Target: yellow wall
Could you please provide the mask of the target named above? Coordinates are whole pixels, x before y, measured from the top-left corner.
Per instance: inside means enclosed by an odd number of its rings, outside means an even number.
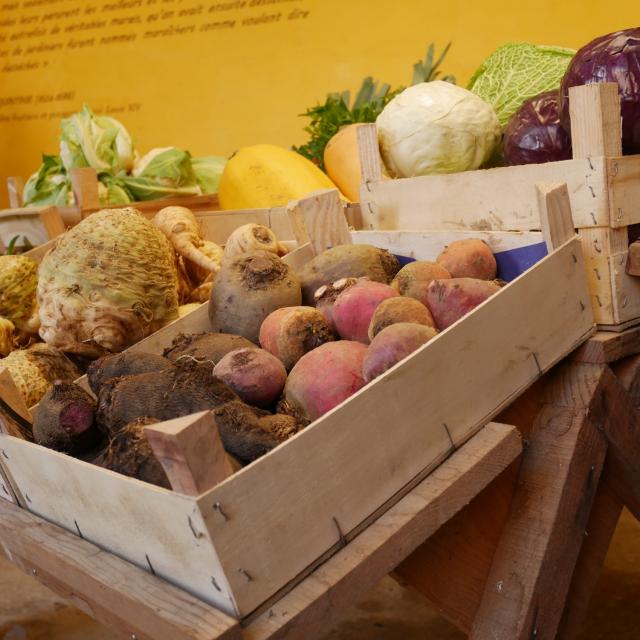
[[[409,0],[382,2],[355,0],[0,0],[0,203],[6,202],[4,186],[6,175],[27,175],[38,167],[41,152],[56,153],[60,113],[76,111],[84,101],[121,119],[133,135],[141,153],[155,146],[175,145],[189,149],[193,154],[227,155],[240,146],[263,141],[288,145],[303,142],[305,120],[296,116],[331,91],[358,87],[362,78],[369,74],[394,84],[409,83],[413,63],[423,57],[427,42],[434,41],[439,49],[451,40],[453,44],[444,68],[463,82],[495,47],[509,40],[578,47],[600,34],[640,24],[640,10],[635,2],[539,0],[533,3],[486,0],[478,2]],[[204,25],[223,20],[235,21],[234,27],[201,30]],[[121,43],[106,41],[111,35],[130,39]],[[93,38],[93,43],[81,48],[73,45]],[[176,33],[176,29],[194,27],[191,33]],[[271,15],[270,21],[254,23]]]

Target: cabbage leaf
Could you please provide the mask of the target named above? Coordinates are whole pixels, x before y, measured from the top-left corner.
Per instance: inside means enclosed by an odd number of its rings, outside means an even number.
[[[195,173],[197,182],[201,188],[204,194],[217,193],[220,179],[225,165],[226,165],[227,159],[223,157],[211,156],[206,157],[192,158],[192,166]]]
[[[27,180],[23,192],[23,203],[25,207],[46,206],[54,205],[64,206],[73,204],[73,195],[70,181],[59,156],[49,155],[42,155],[43,162],[39,169]]]
[[[491,104],[494,107],[502,128],[525,101],[541,93],[559,88],[561,80],[575,52],[573,49],[549,46],[539,46],[526,43],[507,43],[494,51],[475,72],[468,83],[467,88]]]

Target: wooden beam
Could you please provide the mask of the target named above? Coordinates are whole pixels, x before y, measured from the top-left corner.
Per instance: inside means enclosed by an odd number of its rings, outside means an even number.
[[[55,207],[46,207],[39,212],[39,216],[47,233],[49,239],[53,239],[65,232],[66,228],[61,216]]]
[[[556,640],[572,640],[577,637],[587,612],[591,597],[594,591],[622,510],[622,503],[605,482],[601,482],[594,501],[579,556],[574,571]],[[608,472],[605,464],[603,480]]]
[[[307,640],[317,636],[337,620],[347,606],[365,596],[372,587],[414,549],[464,506],[517,458],[521,451],[521,441],[516,429],[502,424],[490,423],[437,468],[409,494],[372,524],[269,609],[252,621],[244,631],[246,640],[275,640],[279,638]]]
[[[593,408],[593,418],[608,440],[612,483],[620,493],[620,497],[639,520],[640,517],[640,412],[636,409],[630,396],[611,370],[607,370],[605,391]]]
[[[310,241],[314,256],[334,246],[352,243],[351,235],[345,218],[344,207],[339,197],[339,192],[333,188],[316,192],[305,198],[289,203],[287,210],[296,240],[300,246]]]
[[[617,83],[595,83],[569,88],[569,97],[573,158],[582,158],[599,156],[612,157],[622,156],[622,131],[620,109],[619,89]]]
[[[372,182],[378,182],[382,179],[381,160],[379,149],[376,125],[372,123],[370,124],[361,124],[357,129],[357,136],[361,169],[362,173],[362,183],[365,188],[367,183]]]
[[[640,242],[638,240],[630,244],[628,251],[627,260],[625,270],[628,275],[636,276],[640,276]]]
[[[74,196],[78,207],[81,213],[81,218],[96,210],[100,207],[98,191],[98,180],[96,170],[90,167],[73,169],[70,174]]]
[[[144,433],[156,457],[162,466],[174,491],[197,497],[234,473],[232,464],[224,449],[214,417],[209,410],[192,415],[145,426]]]
[[[640,327],[634,327],[618,333],[600,331],[588,339],[576,352],[574,356],[574,361],[595,364],[603,364],[610,363],[640,352]]]
[[[7,184],[10,208],[15,209],[23,207],[23,200],[24,182],[22,177],[16,176],[7,177]]]
[[[237,622],[216,609],[84,540],[5,501],[0,501],[0,548],[11,562],[59,594],[69,599],[72,604],[114,631],[119,638],[142,640],[240,640],[242,635]]]
[[[553,251],[575,235],[575,231],[568,192],[566,182],[556,184],[536,184],[536,190],[542,230],[548,252]]]
[[[498,541],[509,514],[509,507],[516,487],[519,465],[517,461],[497,478],[466,507],[442,527],[427,541],[397,567],[395,576],[428,599],[446,617],[459,628],[468,633],[479,605]],[[547,381],[547,376],[537,382],[498,416],[496,421],[515,425],[526,441],[542,405],[541,393]]]
[[[482,599],[469,636],[472,640],[528,640],[533,637],[553,638],[559,625],[573,570],[578,556],[606,453],[606,441],[592,423],[589,409],[602,397],[606,367],[595,365],[563,365],[553,377],[553,383],[547,392],[549,403],[538,416],[525,454],[509,517],[497,548]]]

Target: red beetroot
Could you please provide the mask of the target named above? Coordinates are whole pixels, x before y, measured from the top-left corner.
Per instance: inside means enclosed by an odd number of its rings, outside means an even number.
[[[435,327],[435,322],[429,310],[424,304],[413,298],[400,296],[384,300],[379,304],[374,313],[371,320],[368,331],[369,340],[372,340],[381,331],[388,326],[397,323],[412,323]]]
[[[291,369],[304,354],[327,342],[334,340],[332,329],[322,313],[316,308],[304,306],[284,307],[274,311],[267,316],[261,325],[259,339],[262,347],[282,362],[287,370]]]
[[[327,343],[304,355],[293,368],[288,377],[284,391],[284,403],[288,411],[308,421],[313,421],[340,404],[363,386],[362,366],[367,347],[359,342],[345,341]]]
[[[500,290],[500,285],[495,282],[469,278],[454,278],[442,280],[434,280],[428,287],[428,305],[439,330],[444,330],[488,298]]]
[[[380,375],[406,357],[437,335],[437,331],[432,327],[420,324],[402,322],[387,326],[376,335],[367,349],[363,363],[363,374],[365,381],[369,382]]]
[[[441,279],[450,278],[451,276],[445,268],[435,262],[427,261],[415,261],[404,266],[396,275],[391,284],[401,295],[413,298],[427,306],[427,289],[430,283],[435,279]]]
[[[437,262],[449,272],[452,278],[475,278],[485,280],[492,280],[496,278],[497,268],[495,257],[486,243],[479,239],[461,239],[453,242],[446,247],[437,258]]]
[[[324,316],[333,331],[335,331],[333,319],[333,308],[338,295],[358,281],[356,278],[342,278],[330,284],[324,285],[317,289],[314,294],[314,302],[315,306]]]
[[[263,349],[253,348],[241,348],[228,353],[216,364],[213,370],[215,376],[219,378],[228,386],[244,401],[249,404],[261,407],[268,407],[273,405],[282,392],[287,376],[284,366],[277,358]]]
[[[337,296],[333,309],[333,320],[336,331],[343,339],[361,342],[365,344],[369,344],[368,330],[371,319],[378,305],[385,299],[399,296],[397,291],[388,285],[368,280],[360,280]]]

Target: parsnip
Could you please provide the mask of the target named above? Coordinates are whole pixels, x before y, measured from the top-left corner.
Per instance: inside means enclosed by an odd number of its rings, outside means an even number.
[[[285,247],[279,243],[273,231],[264,225],[250,223],[238,227],[228,238],[224,248],[224,259],[228,261],[242,254],[258,251],[267,251],[280,256],[284,255],[288,252]]]
[[[203,242],[196,217],[187,207],[171,206],[162,209],[155,215],[152,221],[157,228],[168,238],[177,253],[187,259],[206,270],[215,273],[219,268],[219,263],[206,256],[200,249]]]

